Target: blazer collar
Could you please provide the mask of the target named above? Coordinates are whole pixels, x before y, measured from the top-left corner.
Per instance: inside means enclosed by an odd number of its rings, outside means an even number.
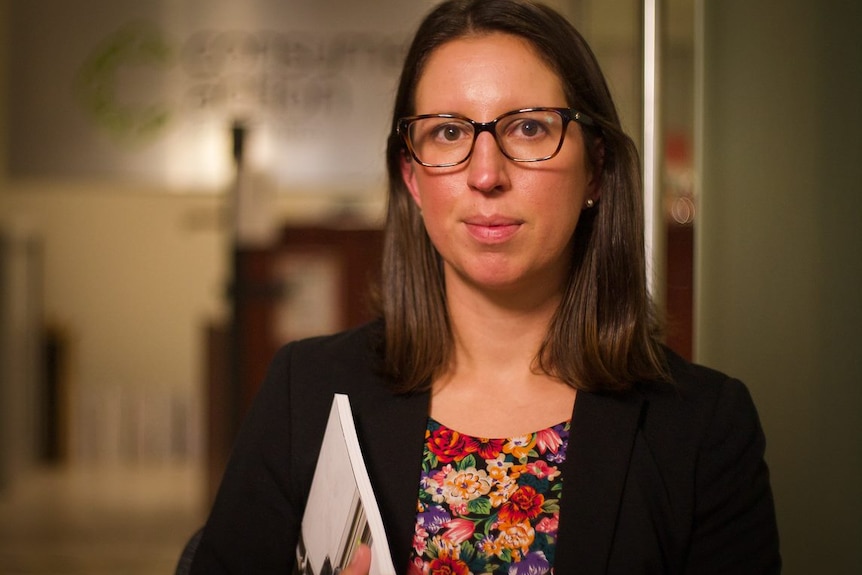
[[[363,451],[387,532],[393,564],[399,572],[408,564],[416,520],[416,509],[426,429],[430,403],[430,394],[426,392],[408,396],[362,397],[359,401],[361,405],[361,415],[357,424],[361,429]]]
[[[640,422],[643,400],[639,394],[633,392],[617,395],[608,395],[580,392],[575,403],[566,460],[563,465],[564,488],[562,493],[559,530],[554,569],[557,574],[576,573],[583,575],[597,575],[605,572],[612,545],[617,517],[633,447]]]

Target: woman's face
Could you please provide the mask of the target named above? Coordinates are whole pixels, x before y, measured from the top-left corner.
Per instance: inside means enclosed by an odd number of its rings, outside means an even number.
[[[447,168],[425,167],[410,159],[403,160],[402,176],[421,212],[428,234],[443,260],[447,289],[450,293],[456,286],[515,294],[538,289],[557,295],[562,291],[571,261],[571,239],[585,202],[591,195],[592,180],[578,123],[570,121],[560,154],[547,161],[519,164],[504,157],[490,132],[481,133],[467,162]],[[416,114],[457,113],[480,122],[488,122],[508,111],[530,107],[567,107],[560,80],[523,39],[511,35],[496,33],[454,40],[439,47],[430,56],[416,89]]]

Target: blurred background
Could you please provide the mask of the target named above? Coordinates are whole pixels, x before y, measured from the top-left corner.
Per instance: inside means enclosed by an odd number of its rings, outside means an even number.
[[[107,0],[0,0],[0,574],[171,574],[186,538],[203,522],[235,431],[276,347],[294,338],[333,331],[368,320],[367,288],[376,271],[385,198],[383,152],[393,92],[404,47],[430,0],[355,2],[343,0],[169,0],[142,2]],[[668,318],[668,343],[681,354],[739,377],[749,385],[762,416],[788,574],[862,573],[862,339],[862,81],[862,5],[848,0],[787,0],[778,7],[741,0],[557,0],[549,2],[570,17],[598,53],[626,127],[641,148],[645,173],[651,289]]]

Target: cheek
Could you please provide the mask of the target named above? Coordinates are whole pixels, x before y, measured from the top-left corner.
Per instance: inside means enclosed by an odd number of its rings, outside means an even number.
[[[585,178],[559,178],[554,182],[546,182],[542,185],[536,186],[536,191],[530,199],[536,215],[545,219],[549,234],[554,236],[555,241],[568,240],[574,232],[582,212],[583,204],[587,198]]]
[[[423,196],[423,200],[421,210],[421,216],[426,230],[435,245],[438,245],[441,241],[445,241],[450,234],[451,220],[451,216],[452,211],[449,204],[445,202],[438,196],[430,194],[426,191]]]
[[[441,216],[451,211],[456,202],[457,184],[449,179],[442,177],[430,177],[426,174],[416,174],[413,180],[414,185],[413,190],[414,199],[426,217]]]

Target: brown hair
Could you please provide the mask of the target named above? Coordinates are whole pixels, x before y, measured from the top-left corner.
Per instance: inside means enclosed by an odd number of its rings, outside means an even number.
[[[454,346],[448,318],[441,258],[428,237],[419,212],[403,181],[400,167],[406,148],[394,129],[399,118],[415,114],[415,90],[429,56],[439,46],[462,37],[500,32],[524,38],[560,77],[569,106],[591,116],[596,126],[583,129],[588,158],[600,179],[600,199],[596,206],[583,212],[573,236],[574,256],[563,298],[537,356],[537,367],[577,388],[590,391],[624,390],[637,380],[663,377],[664,369],[646,285],[640,167],[636,146],[621,129],[616,109],[595,56],[581,35],[556,10],[524,0],[451,0],[434,7],[418,28],[405,60],[396,97],[387,149],[389,191],[379,303],[384,321],[384,369],[401,392],[426,390],[434,376],[447,366]]]

